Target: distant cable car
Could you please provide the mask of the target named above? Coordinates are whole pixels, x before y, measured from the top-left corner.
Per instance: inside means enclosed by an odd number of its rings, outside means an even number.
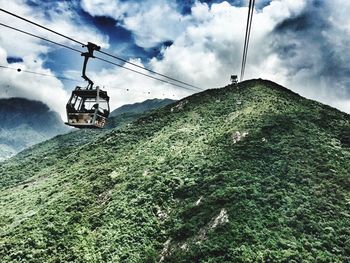
[[[230,81],[231,79],[231,84],[236,85],[238,84],[238,76],[236,75],[231,75]]]
[[[89,58],[93,58],[93,52],[96,50],[100,50],[100,47],[94,44],[89,42],[87,46],[89,52],[82,53],[82,56],[84,56],[84,61],[82,73],[82,77],[89,82],[86,88],[84,88],[77,86],[73,92],[66,106],[67,118],[66,124],[78,128],[103,128],[105,125],[108,117],[110,113],[109,100],[110,99],[106,91],[101,90],[98,86],[94,87],[94,83],[86,75],[86,69]]]

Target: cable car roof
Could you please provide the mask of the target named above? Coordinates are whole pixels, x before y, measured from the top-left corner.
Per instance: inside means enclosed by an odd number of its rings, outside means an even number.
[[[72,95],[75,95],[79,97],[86,98],[97,98],[97,90],[95,89],[90,90],[82,89],[75,89],[72,93]],[[110,98],[109,97],[107,94],[107,92],[102,90],[99,90],[99,97],[107,101],[109,101]]]

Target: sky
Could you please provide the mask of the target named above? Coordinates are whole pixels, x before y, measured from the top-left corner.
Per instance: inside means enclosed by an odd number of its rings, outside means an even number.
[[[131,62],[205,89],[227,86],[231,75],[240,73],[248,5],[248,0],[233,0],[229,1],[211,0],[73,0],[69,1],[57,0],[0,0],[0,7],[43,25],[85,43],[92,42],[101,46],[103,51],[119,56]],[[342,0],[256,0],[250,44],[245,75],[245,79],[260,78],[272,80],[310,99],[314,99],[350,113],[350,15],[350,1]],[[0,26],[0,65],[56,76],[46,77],[0,68],[0,98],[21,97],[42,101],[65,118],[65,105],[75,85],[87,85],[80,77],[83,59],[79,54]],[[163,98],[180,99],[194,92],[165,84],[97,60],[90,60],[87,75],[98,85],[107,90],[111,98],[111,108],[152,98]],[[0,12],[0,22],[84,51],[84,48],[73,42]],[[64,76],[78,81],[67,81],[56,78]],[[120,61],[109,59],[116,63]]]

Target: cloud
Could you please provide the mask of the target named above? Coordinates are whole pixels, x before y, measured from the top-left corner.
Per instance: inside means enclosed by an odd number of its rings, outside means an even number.
[[[58,112],[63,116],[65,115],[64,110],[64,106],[68,98],[68,94],[63,88],[63,84],[58,79],[50,77],[35,76],[24,72],[17,72],[16,70],[2,69],[0,72],[0,98],[21,97],[45,102],[50,108]],[[3,48],[0,48],[0,61],[1,65],[8,66],[12,68],[21,68],[23,71],[28,69],[39,73],[52,75],[53,74],[50,70],[42,68],[42,61],[38,59],[36,63],[30,61],[28,62],[15,63],[8,65],[6,60],[7,54]]]
[[[136,102],[141,102],[146,99],[159,98],[164,98],[179,99],[194,93],[191,91],[180,89],[175,87],[134,73],[121,68],[114,68],[110,69],[105,69],[91,74],[92,79],[94,79],[96,84],[100,86],[107,91],[111,98],[110,105],[112,110],[123,105]],[[131,65],[127,65],[128,68],[148,74],[146,71]],[[140,60],[138,59],[129,61],[140,66],[144,67]]]
[[[163,50],[163,55],[162,59],[152,59],[151,64],[156,70],[170,74],[189,82],[193,82],[204,88],[211,88],[227,84],[230,74],[236,73],[240,64],[240,58],[242,50],[240,39],[236,36],[241,35],[241,31],[244,27],[241,21],[246,18],[246,9],[232,6],[225,2],[221,4],[215,4],[210,8],[205,4],[197,3],[192,9],[192,24],[185,29],[174,41],[173,45]]]
[[[35,8],[27,5],[24,0],[16,0],[12,1],[0,0],[0,6],[5,6],[7,10],[16,14],[30,19],[49,28],[71,37],[76,38],[84,43],[89,41],[98,43],[107,49],[109,47],[108,38],[98,33],[96,29],[86,26],[79,18],[69,2],[60,2],[54,3],[45,11],[37,7]],[[6,37],[2,37],[0,42],[1,46],[5,48],[10,56],[14,55],[18,56],[35,55],[46,53],[52,48],[58,49],[56,46],[49,46],[40,40],[25,35],[5,28],[1,28],[6,32]],[[13,17],[4,13],[1,13],[0,20],[2,23],[17,27],[21,29],[64,44],[75,45],[70,40],[60,37],[52,33],[32,25],[26,22]],[[25,43],[25,45],[23,44],[19,47],[19,43]]]
[[[345,3],[342,1],[332,1],[332,3],[325,1],[306,1],[306,7],[298,15],[284,20],[275,27],[268,40],[273,48],[271,52],[275,52],[278,57],[280,67],[286,69],[286,73],[284,77],[284,82],[289,86],[297,90],[302,94],[340,108],[349,112],[349,107],[340,105],[346,105],[350,98],[350,71],[348,66],[350,62],[349,47],[350,43],[349,34],[350,17],[343,11],[350,7],[350,3]]]
[[[150,65],[156,70],[189,82],[193,82],[205,88],[214,87],[227,84],[230,74],[239,72],[240,63],[247,11],[247,7],[237,7],[225,2],[209,6],[205,3],[196,2],[192,8],[191,13],[187,15],[180,14],[176,6],[166,1],[159,0],[138,2],[137,7],[118,15],[113,16],[113,12],[102,12],[109,7],[111,11],[120,4],[124,6],[128,3],[135,7],[135,2],[131,1],[127,2],[109,1],[83,0],[83,7],[89,5],[90,9],[85,11],[94,10],[91,15],[106,15],[119,19],[119,23],[134,34],[136,43],[142,47],[147,48],[171,39],[173,45],[163,49],[161,58],[152,58]],[[259,13],[255,15],[251,50],[259,51],[249,55],[260,64],[265,64],[265,55],[272,56],[268,61],[273,61],[273,54],[264,54],[269,47],[265,44],[265,39],[277,24],[287,18],[295,16],[301,12],[305,6],[305,2],[301,0],[273,1]]]
[[[350,71],[348,66],[350,62],[349,48],[350,36],[350,18],[347,11],[350,7],[350,3],[339,0],[332,1],[308,0],[274,0],[264,2],[254,14],[252,34],[246,71],[246,78],[255,78],[260,77],[270,79],[280,83],[306,96],[332,105],[349,112],[348,104],[350,97]],[[138,45],[145,48],[149,48],[170,39],[173,43],[171,46],[163,49],[160,57],[151,59],[150,66],[157,71],[194,83],[204,88],[216,87],[227,84],[230,74],[239,73],[247,11],[246,7],[234,6],[225,1],[221,3],[208,5],[197,1],[192,8],[190,14],[184,15],[179,12],[177,6],[167,1],[158,0],[152,1],[100,1],[83,0],[83,2],[104,2],[103,8],[91,5],[95,15],[105,15],[116,18],[119,24],[132,32]],[[120,6],[122,11],[117,15],[102,11],[109,5]],[[125,8],[129,5],[133,5],[132,9]]]
[[[48,10],[28,6],[24,0],[18,0],[10,1],[0,0],[0,6],[4,7],[11,12],[37,22],[61,33],[74,37],[82,41],[95,41],[105,47],[109,46],[107,37],[100,34],[96,29],[83,25],[76,15],[69,2],[61,2],[53,3]],[[23,72],[19,73],[18,72],[5,69],[0,69],[0,97],[24,97],[36,100],[40,100],[47,104],[50,108],[60,113],[64,119],[65,105],[68,95],[62,82],[57,78],[37,76]],[[19,58],[24,62],[11,64],[11,67],[17,67],[35,72],[54,75],[52,71],[44,68],[45,57],[49,52],[57,49],[57,46],[52,46],[40,40],[14,31],[6,28],[1,28],[0,45],[1,54],[0,52],[1,65],[8,66],[7,57],[14,57]],[[0,22],[1,22],[58,42],[70,45],[75,45],[68,40],[57,36],[49,32],[29,24],[4,13],[0,13]]]
[[[122,19],[127,12],[130,12],[130,7],[134,7],[128,2],[124,2],[117,0],[82,0],[81,3],[81,7],[87,12],[93,16],[106,16],[114,18],[117,20]]]
[[[76,36],[84,41],[92,39],[98,43],[104,43],[105,47],[111,44],[106,36],[99,33],[95,28],[86,26],[77,15],[77,4],[92,16],[102,16],[114,18],[117,25],[123,27],[131,32],[137,45],[146,50],[160,45],[166,41],[172,42],[170,46],[163,46],[160,55],[143,62],[137,59],[133,61],[162,73],[204,88],[212,88],[227,85],[231,74],[238,74],[240,70],[247,11],[247,7],[240,4],[235,6],[225,1],[213,5],[195,1],[190,12],[183,13],[175,1],[157,0],[135,1],[99,0],[63,1],[56,2],[53,8],[48,8],[44,13],[26,5],[24,1],[17,0],[6,2],[8,8],[69,35]],[[261,2],[254,15],[252,33],[246,71],[246,78],[264,78],[273,80],[306,96],[332,105],[350,113],[349,65],[350,61],[349,49],[350,19],[346,11],[350,8],[350,4],[340,0],[331,1],[309,0],[274,0]],[[180,98],[191,94],[186,91],[140,76],[122,69],[99,65],[91,75],[97,84],[104,85],[110,94],[112,108],[128,103],[139,101],[149,98],[160,97]],[[50,47],[43,43],[9,31],[7,37],[0,37],[0,45],[6,52],[6,56],[21,57],[24,61],[20,64],[31,70],[34,68],[43,72],[51,72],[43,68],[43,54],[50,52]],[[57,103],[57,96],[68,96],[62,93],[49,97],[44,88],[35,95],[44,99],[53,109],[63,112],[65,104]],[[29,93],[34,88],[16,82],[18,93],[34,97]],[[53,79],[49,84],[63,91],[63,84],[58,80]],[[11,80],[8,76],[3,76],[2,82]],[[23,24],[24,29],[29,29],[29,25]],[[7,18],[1,14],[0,21]],[[5,4],[5,0],[0,0],[0,4]],[[30,31],[37,30],[30,27]],[[33,63],[34,59],[40,62]]]
[[[160,0],[127,1],[101,0],[82,0],[81,7],[92,16],[107,16],[117,20],[119,25],[132,32],[137,45],[144,48],[150,48],[162,43],[173,39],[182,32],[182,31],[189,23],[189,17],[183,15],[178,12],[176,3],[172,1]]]
[[[274,1],[254,15],[252,34],[246,72],[246,78],[264,78],[276,81],[292,89],[309,98],[315,99],[350,113],[350,72],[349,68],[350,60],[349,50],[350,44],[349,32],[350,28],[350,19],[346,12],[339,10],[346,10],[350,7],[350,3],[345,4],[340,1],[329,2],[311,1]],[[188,81],[193,81],[206,88],[225,85],[230,73],[238,73],[240,68],[241,50],[244,28],[244,20],[247,12],[246,8],[235,7],[224,2],[219,4],[215,4],[208,8],[203,4],[197,3],[192,9],[192,18],[194,22],[180,35],[174,41],[174,45],[164,50],[163,59],[153,59],[151,63],[155,69],[168,74],[174,74]]]
[[[239,7],[233,6],[226,2],[211,5],[210,7],[206,4],[197,2],[192,8],[191,17],[192,23],[174,40],[174,44],[171,47],[164,49],[162,59],[152,59],[151,64],[156,70],[175,75],[189,81],[193,81],[204,88],[211,88],[226,85],[230,75],[240,71],[245,24],[248,9],[245,7]],[[298,3],[295,1],[274,1],[270,6],[266,7],[260,12],[255,14],[247,68],[248,77],[259,77],[267,74],[270,78],[275,75],[279,75],[278,70],[279,61],[274,51],[270,49],[270,46],[266,40],[273,29],[277,25],[287,17],[296,15],[302,11],[304,6],[302,2]]]

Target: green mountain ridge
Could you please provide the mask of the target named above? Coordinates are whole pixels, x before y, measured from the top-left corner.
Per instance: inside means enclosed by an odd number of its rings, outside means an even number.
[[[82,131],[59,136],[35,146],[0,164],[0,257],[2,262],[302,262],[345,262],[350,260],[350,183],[350,116],[330,107],[304,98],[272,82],[252,79],[234,86],[204,91],[144,115],[132,123],[84,137]]]
[[[130,104],[124,105],[118,108],[111,112],[110,116],[115,117],[115,116],[119,116],[122,114],[127,114],[125,113],[132,114],[130,113],[137,114],[141,114],[151,110],[157,109],[157,108],[169,105],[170,104],[176,102],[175,100],[167,99],[160,99],[154,98],[156,99],[149,99],[139,103]]]
[[[160,99],[154,98],[156,99],[149,99],[142,102],[131,104],[127,104],[120,107],[112,111],[108,120],[106,129],[110,129],[120,127],[137,119],[146,113],[168,105],[175,102],[175,100],[167,99]]]

